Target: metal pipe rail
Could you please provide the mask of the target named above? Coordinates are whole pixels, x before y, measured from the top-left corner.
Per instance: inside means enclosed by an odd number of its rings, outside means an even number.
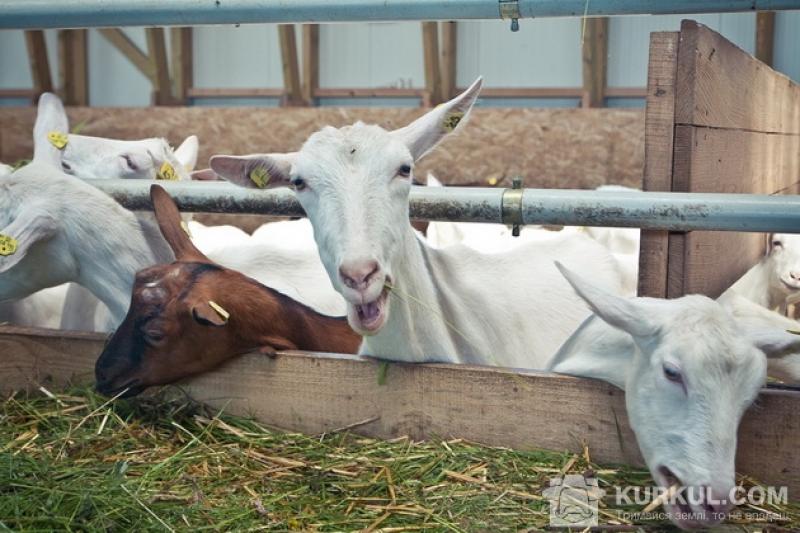
[[[770,196],[765,195],[647,192],[540,189],[524,189],[521,201],[504,202],[504,193],[511,189],[450,187],[444,188],[412,187],[410,201],[411,218],[419,220],[508,223],[516,219],[525,224],[636,227],[644,229],[680,231],[698,230],[800,233],[800,195]],[[170,194],[183,212],[199,212],[265,214],[276,216],[304,216],[303,211],[293,192],[287,189],[261,190],[243,188],[224,182],[183,182],[159,181]],[[141,180],[110,179],[93,181],[93,185],[109,194],[127,208],[135,210],[150,210],[149,187],[152,182]]]
[[[484,19],[574,16],[600,16],[646,14],[687,14],[717,12],[751,12],[757,10],[777,10],[800,9],[800,0],[503,0],[341,0],[334,2],[327,0],[40,0],[2,0],[0,10],[0,29],[82,28],[87,27],[156,26],[256,23],[306,23],[370,21]]]

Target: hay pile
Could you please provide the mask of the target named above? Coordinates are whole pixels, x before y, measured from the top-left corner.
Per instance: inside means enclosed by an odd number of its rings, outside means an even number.
[[[416,443],[404,438],[383,442],[345,434],[310,436],[273,431],[248,420],[215,413],[180,396],[176,389],[148,399],[108,401],[86,389],[73,389],[57,396],[43,389],[40,395],[13,394],[0,402],[0,530],[101,530],[170,531],[185,530],[424,531],[504,531],[537,530],[548,525],[548,504],[540,495],[552,475],[594,469],[602,487],[652,483],[646,471],[602,468],[591,463],[588,449],[581,455],[488,448],[461,441]],[[619,518],[619,513],[641,508],[615,508],[607,497],[601,505],[601,521],[608,530],[638,530]],[[800,526],[800,506],[763,510],[784,528]],[[743,525],[735,530],[764,530],[765,522]],[[670,529],[664,521],[645,525],[650,530]]]

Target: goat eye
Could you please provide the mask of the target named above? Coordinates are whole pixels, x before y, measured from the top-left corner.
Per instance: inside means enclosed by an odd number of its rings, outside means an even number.
[[[677,383],[682,383],[683,379],[681,371],[673,365],[666,362],[663,366],[663,372],[665,377],[670,381]]]
[[[782,247],[782,242],[778,240],[776,240],[772,242],[772,246],[775,248]]]
[[[62,160],[61,165],[63,170],[65,171],[69,171],[71,170],[71,166],[67,163],[63,161]]]
[[[411,172],[411,166],[406,164],[404,164],[399,167],[397,171],[397,175],[404,177],[409,177]]]
[[[159,330],[147,330],[143,332],[145,340],[150,344],[156,344],[163,340],[166,336],[164,332]]]
[[[296,191],[301,191],[305,189],[306,189],[306,183],[304,179],[299,177],[296,177],[291,180],[291,183]]]
[[[138,166],[133,161],[130,155],[126,154],[125,154],[121,157],[123,157],[125,161],[127,166],[130,170],[134,171],[138,170]]]

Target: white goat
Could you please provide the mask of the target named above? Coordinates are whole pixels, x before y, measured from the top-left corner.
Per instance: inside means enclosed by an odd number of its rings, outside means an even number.
[[[2,163],[0,163],[0,177],[2,177],[10,175],[13,171],[13,167],[10,166]]]
[[[46,112],[50,121],[59,120],[61,125],[41,132],[53,147],[59,150],[60,167],[68,174],[84,179],[123,178],[146,179],[175,179],[188,180],[196,164],[198,151],[198,139],[194,135],[187,137],[177,149],[173,150],[163,138],[153,138],[130,141],[87,136],[68,133],[68,121],[62,103],[58,97],[51,93],[43,93],[40,98],[38,109],[39,116]]]
[[[708,526],[720,521],[731,507],[730,496],[735,486],[735,456],[737,427],[744,412],[754,400],[765,381],[766,362],[764,356],[779,357],[800,350],[800,337],[788,333],[780,326],[729,311],[720,303],[698,294],[670,300],[647,298],[623,298],[609,293],[562,267],[563,274],[595,312],[564,344],[547,367],[551,371],[604,380],[624,390],[629,420],[645,460],[656,483],[665,489],[677,484],[684,489],[683,496],[691,498],[688,503],[667,503],[666,509],[674,523],[684,528]]]
[[[770,234],[765,256],[729,288],[724,294],[738,294],[768,309],[786,313],[786,299],[796,299],[800,294],[800,235],[788,234]]]
[[[611,257],[603,247],[587,237],[557,240],[543,244],[531,243],[502,254],[483,254],[462,245],[435,250],[418,238],[409,221],[409,196],[413,164],[456,127],[472,107],[481,86],[480,79],[458,97],[432,110],[408,126],[392,132],[362,123],[339,129],[327,127],[311,136],[298,153],[240,157],[214,156],[209,163],[216,174],[247,187],[293,186],[313,228],[321,257],[333,285],[347,299],[348,321],[354,330],[366,336],[361,352],[391,360],[491,364],[513,367],[540,368],[589,312],[553,266],[553,259],[590,266],[595,280],[618,291],[619,279]]]

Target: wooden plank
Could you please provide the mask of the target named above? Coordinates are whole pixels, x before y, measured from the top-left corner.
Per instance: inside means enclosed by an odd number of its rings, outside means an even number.
[[[171,105],[175,103],[172,97],[172,84],[170,78],[169,65],[167,56],[165,32],[163,28],[145,28],[147,43],[148,55],[152,70],[154,74],[151,80],[153,86],[155,105]]]
[[[0,88],[0,98],[28,98],[33,99],[37,94],[35,90],[31,89],[23,88],[17,89],[9,88],[11,89]]]
[[[406,435],[414,439],[458,437],[496,446],[506,446],[521,449],[546,449],[580,451],[585,440],[596,462],[643,464],[627,420],[623,392],[603,382],[534,372],[518,373],[510,370],[467,366],[391,364],[384,385],[378,385],[379,363],[354,356],[286,352],[273,359],[257,355],[245,355],[208,374],[186,381],[183,385],[192,398],[233,414],[253,416],[264,423],[293,431],[317,434],[356,424],[354,431],[371,437],[388,438]],[[36,390],[41,384],[54,391],[68,383],[91,383],[94,361],[104,345],[105,335],[5,327],[0,329],[0,393],[18,389]],[[794,455],[800,427],[796,413],[800,405],[800,391],[764,389],[755,406],[746,413],[739,434],[737,469],[765,483],[789,487],[790,493],[800,489],[800,467]]]
[[[281,98],[285,92],[282,88],[202,88],[192,87],[187,89],[187,94],[189,98],[247,98],[274,97]]]
[[[756,14],[756,52],[755,57],[760,61],[771,67],[773,63],[774,35],[775,20],[776,14],[774,11],[761,11]]]
[[[711,192],[773,194],[777,192],[797,195],[800,191],[800,136],[717,129],[680,125],[675,130],[673,190],[684,192]],[[674,234],[670,238],[675,249],[669,260],[669,294],[673,296],[695,293],[716,297],[748,270],[764,253],[764,235],[753,233],[705,232],[695,231],[684,234]]]
[[[456,95],[456,75],[457,53],[457,23],[454,21],[446,21],[440,23],[441,37],[441,96],[443,101],[447,101]]]
[[[439,54],[438,23],[434,21],[429,22],[422,22],[423,54],[424,60],[425,84],[427,99],[426,105],[430,106],[438,104],[442,102],[441,71],[439,63]]]
[[[582,35],[582,64],[583,90],[582,107],[605,107],[605,91],[607,75],[608,35],[608,18],[604,17],[584,18],[584,31]]]
[[[316,92],[319,88],[319,25],[315,24],[305,24],[302,28],[302,46],[303,60],[302,64],[303,72],[302,81],[303,97],[308,105],[315,105]]]
[[[650,191],[672,191],[672,169],[676,71],[680,35],[676,32],[658,32],[651,34],[648,73],[647,103],[645,118],[645,157],[643,189]],[[638,294],[642,296],[657,297],[666,297],[667,293],[668,231],[642,231],[639,264]]]
[[[155,83],[155,72],[154,67],[147,54],[142,51],[120,28],[102,28],[97,31],[105,38],[116,48],[143,74],[153,83]]]
[[[283,72],[283,81],[286,95],[285,100],[285,105],[297,106],[306,104],[303,98],[302,86],[300,78],[296,40],[295,33],[295,28],[293,24],[278,25]]]
[[[693,21],[682,21],[676,106],[676,123],[723,128],[790,134],[800,134],[800,87],[786,76],[771,69],[733,44],[717,33]]]
[[[61,89],[61,96],[64,104],[70,106],[87,106],[89,102],[88,87],[88,72],[87,63],[88,59],[87,38],[87,30],[79,29],[77,30],[62,30],[58,31],[59,67],[59,74]]]
[[[171,27],[170,31],[172,78],[172,90],[175,103],[187,106],[188,92],[193,85],[193,40],[191,27]]]
[[[34,88],[37,94],[53,91],[53,86],[47,54],[44,32],[41,30],[28,30],[24,32]]]

